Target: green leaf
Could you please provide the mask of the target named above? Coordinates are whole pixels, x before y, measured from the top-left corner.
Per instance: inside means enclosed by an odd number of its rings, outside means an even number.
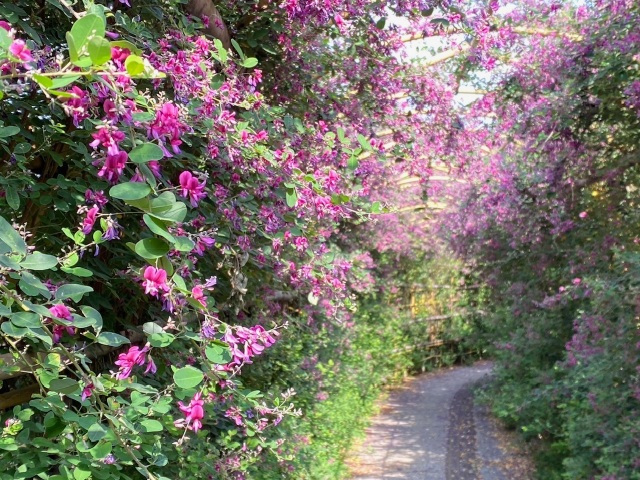
[[[71,33],[72,32],[66,32],[65,36],[69,50],[69,57],[72,63],[76,63],[79,59],[79,52],[77,47],[76,46],[76,42],[73,37]]]
[[[177,240],[168,231],[163,222],[147,214],[143,214],[143,221],[149,228],[152,232],[164,238],[173,243]]]
[[[102,459],[111,453],[112,449],[112,442],[102,442],[104,443],[99,443],[88,451],[93,459]]]
[[[149,336],[149,341],[153,347],[157,347],[161,348],[169,346],[175,339],[174,335],[167,333],[155,333]]]
[[[16,135],[20,132],[20,128],[16,126],[9,126],[5,127],[0,127],[0,138],[5,138]]]
[[[77,284],[67,284],[58,288],[55,294],[55,299],[60,300],[70,298],[75,301],[79,301],[85,293],[93,292],[93,288],[89,286]]]
[[[191,366],[187,366],[174,371],[173,378],[177,386],[180,388],[186,389],[193,388],[200,384],[203,380],[204,376],[202,371]]]
[[[358,134],[357,139],[360,144],[364,150],[372,151],[373,149],[368,139],[361,134]]]
[[[229,347],[226,345],[222,345],[215,343],[205,348],[205,352],[207,359],[213,363],[218,364],[226,364],[232,361],[232,356]]]
[[[100,423],[96,423],[91,425],[87,431],[89,439],[93,442],[97,442],[106,436],[107,431]]]
[[[80,76],[78,75],[66,75],[64,76],[58,77],[52,80],[52,83],[51,88],[56,89],[62,88],[74,82],[80,78]]]
[[[146,183],[130,182],[114,185],[109,192],[110,196],[117,199],[126,200],[138,200],[145,197],[151,193],[151,188]]]
[[[116,347],[120,346],[124,344],[130,344],[130,340],[124,336],[110,332],[102,332],[97,338],[97,342],[101,344],[109,346]]]
[[[50,382],[50,389],[56,392],[65,394],[69,394],[73,393],[79,389],[79,382],[70,378],[62,378],[60,379],[55,379]]]
[[[161,326],[153,322],[147,322],[143,324],[143,332],[148,335],[159,334],[163,333],[164,331]]]
[[[21,270],[21,267],[17,261],[10,257],[5,255],[0,255],[0,266],[2,266],[9,269],[16,270],[16,271]],[[5,251],[10,251],[10,249],[0,241],[0,250]]]
[[[24,337],[28,333],[28,329],[26,328],[17,327],[10,322],[6,321],[1,324],[0,328],[1,328],[3,332],[10,336],[18,338]]]
[[[101,314],[97,310],[92,307],[86,306],[81,306],[80,308],[82,312],[85,317],[90,318],[94,320],[94,328],[97,332],[102,328],[103,320]]]
[[[61,270],[66,273],[74,275],[83,278],[90,277],[94,274],[93,273],[92,271],[85,268],[79,267],[61,267]]]
[[[353,170],[354,170],[358,167],[359,163],[359,159],[354,155],[353,155],[348,159],[347,164],[348,169]]]
[[[214,44],[216,48],[218,55],[219,60],[222,64],[226,64],[226,63],[228,59],[228,54],[223,44],[218,38],[214,39]]]
[[[11,252],[26,255],[27,249],[25,241],[11,225],[11,224],[0,215],[0,242],[4,243],[9,248]],[[3,252],[2,245],[0,245],[0,253],[8,253],[7,251]]]
[[[88,47],[89,55],[93,64],[94,65],[98,66],[102,65],[107,62],[111,59],[111,46],[109,41],[102,37],[93,37],[89,42]]]
[[[195,246],[195,243],[190,239],[186,237],[175,237],[175,249],[182,252],[188,252],[192,251]]]
[[[20,206],[20,198],[18,194],[17,189],[13,186],[8,186],[5,190],[7,203],[12,210],[18,210]]]
[[[231,43],[242,60],[243,58],[244,60],[245,56],[240,46],[235,39],[231,39]]]
[[[25,154],[31,151],[32,147],[30,143],[28,142],[21,142],[14,147],[13,152],[19,154]]]
[[[41,328],[42,324],[40,316],[34,313],[26,312],[19,312],[11,315],[11,323],[17,327],[32,328]]]
[[[148,142],[137,146],[129,153],[129,158],[132,162],[137,163],[145,163],[151,161],[155,161],[160,160],[164,157],[164,153],[162,149],[157,145],[153,143]]]
[[[144,433],[159,432],[163,430],[163,426],[159,421],[151,419],[147,419],[140,422],[142,429],[141,429]]]
[[[371,208],[371,212],[375,214],[383,213],[382,212],[382,207],[381,202],[377,201],[376,201],[372,203]]]
[[[39,252],[34,252],[33,254],[29,255],[23,260],[20,262],[21,268],[28,270],[47,270],[55,267],[58,263],[57,257],[51,255],[43,254]]]
[[[51,293],[47,287],[35,276],[28,272],[23,272],[19,275],[21,276],[19,283],[20,289],[26,294],[30,296],[34,296],[41,295],[47,299],[51,298]]]
[[[103,38],[105,35],[105,23],[104,19],[97,15],[93,14],[89,14],[82,17],[75,22],[70,31],[70,34],[73,39],[74,45],[79,55],[82,55],[82,50],[89,42],[92,37],[99,37]]]
[[[120,40],[116,41],[112,41],[111,44],[112,47],[118,47],[123,49],[127,49],[132,53],[136,55],[140,55],[142,54],[142,50],[137,47],[137,46],[130,42],[125,40]]]
[[[251,68],[255,67],[258,63],[258,61],[257,59],[253,57],[248,57],[250,58],[245,58],[243,62],[242,61],[242,66],[246,68]]]
[[[285,196],[287,206],[291,207],[289,208],[294,208],[297,204],[298,199],[296,190],[293,188],[287,188]]]
[[[92,474],[91,470],[83,468],[84,467],[77,466],[73,471],[73,476],[74,480],[85,480],[89,478]]]
[[[132,54],[127,57],[125,61],[125,68],[128,74],[133,77],[141,74],[144,72],[145,68],[143,60],[140,56]]]
[[[170,249],[168,245],[163,241],[157,238],[150,238],[144,239],[136,243],[135,248],[135,252],[143,258],[149,260],[153,260],[164,256],[168,253]]]

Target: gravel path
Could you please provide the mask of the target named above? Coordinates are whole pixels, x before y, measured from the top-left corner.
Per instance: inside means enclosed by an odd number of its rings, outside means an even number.
[[[530,461],[510,432],[505,432],[495,420],[491,418],[486,407],[474,401],[474,388],[488,379],[493,365],[489,362],[479,362],[472,366],[444,369],[413,378],[400,388],[391,392],[379,415],[373,419],[372,424],[367,430],[366,438],[349,461],[353,480],[384,480],[388,479],[417,480],[530,480],[532,470]]]

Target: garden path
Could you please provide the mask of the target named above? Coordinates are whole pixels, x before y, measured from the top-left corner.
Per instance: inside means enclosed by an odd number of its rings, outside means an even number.
[[[492,364],[485,361],[469,366],[447,368],[415,377],[399,388],[391,392],[366,433],[366,437],[349,461],[353,480],[530,480],[532,476],[531,460],[518,442],[513,433],[505,431],[489,413],[487,407],[474,400],[474,388],[487,380],[491,374]]]

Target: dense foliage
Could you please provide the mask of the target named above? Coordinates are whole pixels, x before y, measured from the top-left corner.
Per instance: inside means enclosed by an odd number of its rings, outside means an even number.
[[[486,280],[492,291],[485,308],[492,312],[485,323],[499,361],[498,378],[493,397],[496,412],[535,441],[542,440],[539,478],[594,479],[640,479],[639,448],[640,338],[638,334],[639,282],[638,144],[640,137],[640,112],[638,108],[640,17],[637,1],[612,0],[563,5],[550,2],[521,1],[504,10],[500,41],[474,54],[485,59],[485,67],[468,69],[470,81],[489,92],[468,108],[463,135],[476,144],[472,152],[459,150],[455,167],[465,182],[445,190],[457,199],[439,220],[438,228],[467,263]],[[512,34],[526,22],[527,37]],[[486,75],[487,60],[492,59],[492,74]]]
[[[4,154],[0,169],[0,273],[3,401],[5,426],[0,437],[0,478],[42,478],[317,478],[341,475],[344,452],[383,383],[409,369],[425,367],[425,354],[411,346],[435,334],[414,324],[405,327],[400,309],[374,305],[383,298],[390,303],[403,292],[402,274],[391,275],[395,252],[385,261],[386,244],[359,224],[385,210],[377,193],[400,171],[419,173],[422,163],[388,161],[413,156],[421,117],[406,113],[411,102],[398,105],[397,98],[411,82],[396,54],[402,49],[402,27],[384,28],[387,12],[422,19],[430,5],[417,1],[384,6],[365,2],[239,4],[218,13],[209,2],[77,2],[55,1],[0,4],[0,144]],[[374,131],[393,125],[403,142],[390,156]],[[355,306],[369,295],[371,304],[354,317]],[[420,188],[407,192],[409,199],[423,194]],[[420,105],[420,88],[411,89]],[[449,113],[440,107],[443,126]],[[230,29],[233,38],[218,33]]]
[[[213,3],[209,1],[19,2],[0,4],[0,288],[2,405],[4,425],[0,440],[0,478],[340,478],[344,453],[384,383],[438,361],[450,361],[490,341],[500,364],[494,402],[498,414],[547,446],[541,452],[542,478],[638,479],[638,277],[638,143],[640,132],[640,7],[632,0],[563,3],[540,0],[505,2],[395,0],[384,2],[353,0]]]

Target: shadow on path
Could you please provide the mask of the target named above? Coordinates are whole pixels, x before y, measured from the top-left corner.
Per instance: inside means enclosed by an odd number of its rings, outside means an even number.
[[[366,432],[366,438],[349,461],[353,480],[503,480],[529,480],[529,476],[503,477],[496,464],[510,452],[503,452],[499,437],[483,430],[499,428],[499,424],[475,417],[488,415],[487,409],[475,405],[473,391],[475,384],[488,380],[492,367],[491,362],[479,362],[472,366],[447,368],[415,377],[398,389],[391,392],[379,415],[375,417]],[[494,446],[479,445],[478,439],[482,442],[494,442]],[[519,456],[518,461],[529,461],[525,457]],[[492,457],[484,460],[483,455]]]

